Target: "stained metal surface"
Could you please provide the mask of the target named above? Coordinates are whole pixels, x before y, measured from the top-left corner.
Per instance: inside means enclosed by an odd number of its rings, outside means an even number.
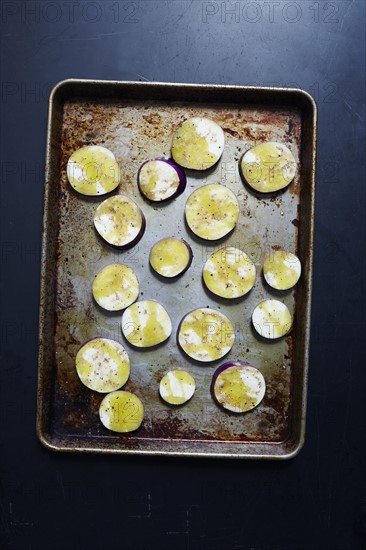
[[[50,97],[43,237],[37,434],[44,445],[55,450],[272,458],[289,458],[299,451],[304,440],[309,343],[316,145],[316,107],[311,97],[301,90],[193,85],[108,82],[71,80],[60,83]],[[117,191],[132,196],[145,214],[147,225],[144,238],[129,251],[117,251],[100,240],[93,229],[93,213],[102,199],[84,197],[73,191],[66,178],[66,163],[74,149],[89,144],[102,144],[114,152],[121,169],[121,183]],[[226,143],[222,159],[212,170],[198,174],[187,170],[187,189],[180,197],[162,206],[153,206],[142,199],[136,184],[137,171],[142,162],[150,158],[168,156],[173,132],[187,117],[205,116],[218,122],[225,131]],[[124,389],[135,392],[145,404],[145,420],[137,432],[124,435],[112,434],[99,422],[98,409],[103,396],[89,390],[80,383],[75,370],[75,355],[81,344],[92,336],[112,337],[124,344],[131,358],[131,376]],[[136,271],[141,286],[140,299],[156,299],[166,307],[173,321],[173,334],[167,343],[154,350],[135,350],[123,339],[120,326],[121,314],[106,313],[96,305],[91,294],[91,285],[94,277],[103,266],[115,261],[125,263]],[[177,347],[175,333],[181,317],[193,308],[207,306],[216,308],[228,316],[236,328],[236,341],[229,355],[214,364],[202,365],[187,358]],[[234,191],[240,204],[239,224],[230,236],[211,246],[194,237],[184,223],[184,205],[189,194],[201,184],[222,182]],[[238,164],[241,155],[253,145],[270,140],[286,143],[298,162],[297,176],[287,189],[264,197],[252,192],[240,179]],[[266,379],[267,390],[261,406],[244,415],[235,415],[218,408],[210,397],[209,389],[212,375],[217,366],[229,359],[243,359],[259,368]],[[222,246],[236,246],[252,257],[257,269],[257,282],[247,297],[231,302],[219,299],[205,290],[201,280],[202,268],[208,256]],[[177,281],[165,282],[150,270],[148,260],[150,248],[159,239],[172,235],[182,237],[192,246],[194,257],[190,269]],[[267,342],[255,334],[250,323],[251,313],[259,301],[278,296],[295,314],[295,324],[289,336],[279,341]],[[272,251],[281,248],[297,253],[302,261],[303,275],[294,290],[282,292],[272,290],[264,282],[261,271],[264,258]],[[173,408],[163,402],[158,395],[159,381],[168,370],[185,367],[196,379],[197,388],[193,399],[183,407]]]

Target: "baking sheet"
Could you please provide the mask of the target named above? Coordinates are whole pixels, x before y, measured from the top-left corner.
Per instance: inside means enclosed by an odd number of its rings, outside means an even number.
[[[53,449],[113,452],[271,458],[289,458],[300,450],[304,437],[310,313],[314,192],[316,109],[311,97],[299,90],[259,89],[235,87],[82,81],[66,81],[55,88],[50,101],[41,289],[39,388],[37,430],[42,443]],[[144,211],[148,227],[143,238],[132,250],[119,251],[102,242],[93,229],[93,214],[102,198],[83,197],[72,190],[66,178],[66,163],[73,150],[87,144],[101,144],[113,151],[121,168],[121,182],[118,192],[128,193]],[[172,134],[182,121],[193,116],[203,116],[213,119],[224,129],[226,142],[222,159],[213,169],[199,173],[187,170],[187,190],[172,202],[156,206],[144,201],[137,189],[136,176],[138,168],[145,159],[169,155]],[[75,370],[75,356],[81,343],[94,336],[110,337],[122,342],[131,358],[131,376],[124,389],[136,393],[145,405],[145,417],[142,426],[134,433],[120,435],[107,431],[99,421],[98,409],[103,396],[81,385]],[[136,350],[123,339],[120,326],[121,314],[106,313],[94,303],[91,293],[91,282],[101,268],[112,262],[126,263],[136,271],[141,286],[140,299],[156,299],[166,307],[173,321],[173,333],[168,342],[155,350]],[[208,306],[225,313],[235,326],[236,342],[226,359],[207,365],[192,361],[177,348],[175,333],[182,315],[193,309]],[[185,225],[184,204],[190,193],[200,185],[220,182],[233,190],[240,204],[240,219],[233,233],[218,243],[207,243],[195,237]],[[237,166],[241,155],[253,145],[270,140],[286,143],[298,163],[297,175],[287,190],[264,196],[254,193],[241,180]],[[230,359],[243,359],[259,368],[266,379],[267,392],[260,406],[244,415],[233,414],[220,409],[211,399],[209,389],[212,375],[217,366]],[[253,290],[242,299],[233,301],[222,300],[206,291],[201,280],[203,264],[212,252],[223,246],[235,246],[245,251],[256,265],[257,279]],[[177,280],[166,282],[152,273],[148,261],[150,247],[161,238],[172,235],[183,237],[192,247],[194,258],[190,269]],[[251,313],[260,300],[278,296],[294,314],[294,326],[288,337],[272,342],[266,341],[255,334],[250,322]],[[295,289],[279,293],[266,285],[261,274],[263,259],[279,247],[298,254],[303,264],[303,275]],[[163,374],[174,368],[187,368],[196,379],[196,395],[183,407],[173,408],[159,399],[158,386]]]

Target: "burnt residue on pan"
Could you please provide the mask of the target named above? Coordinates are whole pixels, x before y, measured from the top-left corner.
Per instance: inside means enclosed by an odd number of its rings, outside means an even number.
[[[57,436],[102,439],[104,448],[115,449],[116,441],[122,441],[127,450],[137,448],[142,440],[179,442],[180,448],[188,452],[192,441],[274,443],[285,442],[290,434],[294,380],[296,369],[294,338],[297,326],[288,337],[276,342],[263,342],[251,327],[251,313],[257,303],[270,296],[261,276],[261,266],[267,253],[282,248],[298,253],[301,170],[286,191],[265,197],[255,194],[241,179],[238,164],[242,154],[257,143],[270,140],[285,143],[300,162],[302,113],[295,107],[250,106],[149,101],[129,101],[73,98],[64,102],[62,115],[61,150],[58,185],[58,232],[57,243],[54,352],[55,362],[52,401],[52,429]],[[124,343],[120,327],[120,317],[98,309],[92,299],[91,286],[94,277],[101,268],[112,262],[126,263],[136,271],[141,287],[140,299],[156,298],[169,310],[173,323],[173,335],[158,351],[127,349],[131,360],[131,376],[124,389],[135,392],[144,402],[145,420],[137,432],[120,435],[108,432],[99,421],[98,409],[103,396],[84,387],[78,378],[75,368],[75,356],[81,344],[89,338],[96,336],[110,337]],[[184,204],[190,193],[201,183],[222,183],[234,190],[240,204],[240,219],[236,229],[221,246],[236,246],[250,255],[257,268],[257,281],[253,290],[240,303],[218,302],[204,292],[201,280],[202,265],[218,246],[192,238],[184,222]],[[228,413],[215,404],[210,395],[210,383],[213,372],[220,363],[199,365],[189,362],[176,345],[175,332],[182,315],[195,308],[206,306],[217,308],[228,316],[235,325],[236,341],[228,359],[244,359],[261,369],[265,378],[267,389],[263,402],[254,410],[242,415]],[[113,151],[121,168],[121,183],[117,191],[133,197],[142,209],[147,219],[146,233],[136,247],[128,251],[115,250],[97,238],[93,225],[94,208],[106,197],[90,198],[77,195],[67,182],[66,167],[68,159],[75,149],[89,144],[101,144]],[[188,175],[186,192],[163,208],[146,203],[139,194],[136,182],[137,169],[146,159],[169,156],[172,136],[182,121],[194,116],[213,118],[225,130],[226,144],[222,161],[208,174]],[[149,251],[153,243],[167,235],[181,236],[191,244],[194,256],[192,267],[170,286],[152,276],[148,267]],[[197,388],[194,397],[183,407],[173,408],[163,403],[158,394],[159,379],[172,368],[186,368],[195,376]],[[283,295],[283,301],[294,311],[296,291]]]

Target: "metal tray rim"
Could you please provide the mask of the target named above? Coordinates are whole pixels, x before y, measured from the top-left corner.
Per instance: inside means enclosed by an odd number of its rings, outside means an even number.
[[[288,460],[297,456],[305,444],[305,435],[309,357],[311,308],[314,234],[315,188],[317,129],[317,105],[311,94],[299,88],[264,87],[194,83],[149,82],[108,80],[80,79],[71,78],[62,80],[55,85],[49,95],[45,165],[44,203],[42,230],[40,299],[39,322],[39,346],[36,424],[36,434],[40,442],[45,448],[57,452],[77,452],[111,454],[146,455],[189,457],[236,458]],[[46,333],[46,308],[42,307],[47,297],[47,264],[49,232],[48,218],[49,212],[48,204],[50,199],[49,184],[51,173],[51,146],[54,124],[53,116],[54,104],[58,94],[69,85],[101,86],[138,87],[142,89],[157,88],[184,89],[202,89],[242,91],[244,93],[253,92],[261,94],[274,93],[295,94],[303,98],[310,108],[311,116],[311,137],[312,151],[310,179],[310,204],[309,261],[309,278],[306,289],[309,297],[305,306],[307,322],[304,331],[304,337],[306,344],[306,353],[304,359],[303,385],[301,395],[301,418],[299,422],[299,431],[290,450],[281,454],[256,454],[248,452],[235,454],[211,452],[178,452],[137,449],[107,448],[99,448],[92,445],[71,447],[53,442],[46,429],[46,420],[44,412],[45,388],[45,368],[43,339]],[[260,443],[262,447],[272,447],[276,445],[283,445],[287,441],[278,443]],[[254,442],[243,442],[242,447],[258,445]]]

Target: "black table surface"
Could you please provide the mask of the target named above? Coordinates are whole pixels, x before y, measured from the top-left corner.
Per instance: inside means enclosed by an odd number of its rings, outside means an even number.
[[[107,549],[244,550],[358,550],[366,547],[365,434],[366,325],[365,282],[365,2],[358,0],[310,1],[186,1],[182,0],[102,1],[14,1],[1,2],[2,45],[1,50],[1,328],[0,413],[1,513],[0,536],[2,547],[11,550]],[[284,86],[298,86],[312,93],[319,107],[319,128],[314,281],[306,445],[297,458],[282,462],[55,454],[42,447],[35,435],[40,254],[47,105],[49,91],[57,81],[70,77],[103,79]]]

